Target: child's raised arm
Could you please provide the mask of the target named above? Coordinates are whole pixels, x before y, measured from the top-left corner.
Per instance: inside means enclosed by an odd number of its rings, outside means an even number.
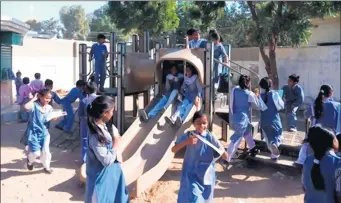
[[[178,139],[175,143],[175,144],[172,148],[172,152],[175,153],[177,152],[188,145],[193,145],[197,144],[198,140],[195,136],[190,134],[190,132],[189,132],[185,134],[179,138]]]
[[[37,94],[35,94],[31,100],[25,104],[24,105],[24,110],[27,111],[27,112],[32,110],[33,108],[34,103],[37,99]]]

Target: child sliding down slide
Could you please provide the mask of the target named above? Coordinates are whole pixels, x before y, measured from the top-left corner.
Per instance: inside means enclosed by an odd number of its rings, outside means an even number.
[[[145,110],[140,110],[139,113],[140,118],[141,116],[142,121],[147,121],[150,119],[154,117],[161,111],[161,112],[168,108],[168,107],[173,101],[177,96],[183,82],[183,74],[179,73],[176,66],[175,65],[170,69],[170,73],[166,76],[166,88],[165,95],[163,95],[162,99],[157,103],[151,111],[147,114]]]

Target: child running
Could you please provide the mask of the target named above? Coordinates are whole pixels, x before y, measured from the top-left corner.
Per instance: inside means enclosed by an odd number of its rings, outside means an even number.
[[[170,124],[171,125],[181,126],[181,125],[186,118],[188,114],[191,110],[194,104],[198,109],[198,107],[199,103],[202,96],[202,86],[199,80],[198,75],[195,69],[192,65],[188,64],[186,68],[186,75],[185,75],[183,84],[181,88],[180,93],[178,97],[181,102],[177,107],[177,109],[173,115],[169,118],[170,117],[165,117],[166,122]]]
[[[57,129],[62,130],[66,133],[71,134],[74,121],[74,113],[72,105],[77,99],[82,100],[84,97],[83,91],[84,87],[85,84],[84,84],[83,80],[78,80],[76,83],[76,87],[72,88],[68,94],[63,98],[61,100],[55,93],[54,98],[56,102],[56,103],[61,104],[63,108],[63,110],[67,112],[67,114],[65,118],[59,123],[55,126]]]
[[[319,92],[318,96],[315,100],[305,112],[304,115],[306,119],[311,118],[311,127],[317,124],[321,124],[324,128],[325,127],[332,129],[336,134],[340,133],[340,121],[341,103],[337,102],[332,99],[333,93],[333,88],[329,85],[322,85]],[[308,144],[305,140],[300,150],[298,160],[295,162],[297,167],[301,167],[305,160],[308,153]]]
[[[19,90],[20,86],[23,84],[22,77],[21,79],[22,74],[19,70],[18,72],[17,70],[15,79],[16,93],[16,99],[18,102],[19,96]]]
[[[186,147],[180,183],[180,190],[179,188],[177,203],[197,202],[195,203],[213,202],[213,195],[216,178],[215,173],[215,163],[221,155],[223,159],[227,159],[227,154],[215,135],[208,131],[208,123],[207,116],[201,112],[196,112],[193,117],[192,122],[195,130],[186,132],[183,136],[179,137],[172,148],[172,152],[176,153],[183,148]]]
[[[29,100],[29,98],[31,94],[31,89],[29,85],[30,81],[28,77],[24,77],[23,80],[23,84],[20,86],[19,91],[19,98],[17,102],[20,106],[20,110],[19,117],[21,122],[27,122],[29,118],[29,113],[24,110],[24,106]]]
[[[280,144],[282,133],[282,127],[281,120],[278,112],[284,108],[284,103],[277,92],[271,90],[272,82],[270,78],[266,77],[261,80],[259,85],[261,89],[260,91],[262,100],[263,100],[267,107],[267,109],[261,112],[260,124],[261,132],[265,139],[268,148],[271,153],[271,159],[275,161],[280,157],[280,153],[278,148]]]
[[[87,143],[88,137],[87,132],[88,134],[87,120],[87,116],[86,109],[88,105],[92,103],[92,102],[98,95],[96,94],[97,88],[97,87],[96,83],[92,82],[88,82],[85,87],[85,92],[87,96],[87,97],[83,99],[80,103],[79,111],[80,121],[80,133],[82,142],[80,143],[82,144],[81,157],[84,164],[86,161],[86,154],[88,142]]]
[[[107,96],[98,96],[87,108],[88,122],[89,134],[88,141],[89,147],[87,151],[86,166],[86,173],[87,177],[86,182],[86,196],[85,203],[100,203],[104,202],[117,203],[125,203],[129,202],[125,180],[121,167],[117,159],[118,137],[114,136],[111,136],[106,127],[105,122],[109,121],[112,118],[114,109],[114,100]]]
[[[30,120],[28,123],[27,133],[28,139],[28,146],[27,167],[29,171],[33,170],[33,164],[37,157],[40,157],[42,163],[44,167],[44,171],[49,174],[52,173],[52,169],[50,167],[51,158],[51,154],[49,149],[50,139],[50,135],[48,131],[48,125],[51,119],[56,120],[59,118],[49,118],[53,110],[52,106],[48,104],[52,97],[51,92],[47,89],[43,89],[38,92],[29,102],[24,105],[25,110],[31,113]]]
[[[170,73],[166,76],[166,80],[165,95],[163,95],[162,99],[157,103],[151,111],[147,114],[145,110],[139,110],[139,114],[141,118],[142,121],[147,121],[152,118],[156,116],[160,111],[165,111],[168,107],[173,101],[177,96],[180,88],[181,88],[184,78],[183,74],[179,73],[176,66],[175,65],[170,69]]]
[[[306,203],[341,203],[341,159],[336,155],[334,150],[338,150],[339,144],[334,133],[324,128],[319,125],[310,128],[308,132],[308,142],[312,149],[314,154],[308,156],[303,166],[303,173],[302,177],[303,183],[303,188],[305,192],[304,201]]]

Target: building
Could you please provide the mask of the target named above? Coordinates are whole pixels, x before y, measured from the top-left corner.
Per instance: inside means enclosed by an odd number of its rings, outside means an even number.
[[[336,16],[337,17],[330,16],[323,19],[320,18],[312,19],[312,22],[314,26],[311,30],[312,35],[311,36],[308,42],[308,46],[318,46],[335,45],[340,44],[340,15]]]

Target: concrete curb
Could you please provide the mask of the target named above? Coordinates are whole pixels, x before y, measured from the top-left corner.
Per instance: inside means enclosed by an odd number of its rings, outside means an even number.
[[[1,112],[1,124],[6,124],[4,123],[19,121],[19,111],[13,111],[11,112]]]

